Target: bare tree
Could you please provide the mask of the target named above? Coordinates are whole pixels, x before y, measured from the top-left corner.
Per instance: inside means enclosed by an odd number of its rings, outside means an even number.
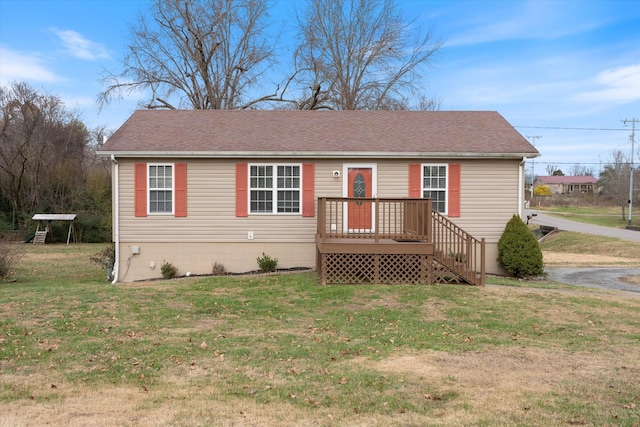
[[[545,171],[546,171],[548,176],[553,176],[555,171],[559,169],[558,168],[557,165],[553,164],[547,164],[545,167]]]
[[[144,103],[144,108],[155,109],[191,108],[196,109],[228,109],[243,108],[256,102],[249,93],[272,60],[273,44],[265,30],[269,0],[154,0],[151,4],[151,23],[141,14],[136,26],[130,27],[131,39],[127,54],[123,61],[123,71],[119,74],[108,73],[103,81],[108,87],[97,97],[101,106],[109,103],[113,98],[136,91],[147,91],[151,93],[149,100]]]
[[[72,204],[82,190],[83,174],[82,168],[84,149],[88,134],[83,124],[68,111],[58,97],[39,93],[24,83],[14,83],[6,88],[0,88],[0,194],[11,203],[15,225],[19,228],[34,210],[42,210],[48,212],[62,212]]]
[[[602,171],[600,172],[598,185],[602,195],[612,201],[621,205],[622,211],[622,219],[625,220],[625,210],[628,205],[629,187],[631,167],[630,160],[628,155],[619,150],[614,150],[611,154],[611,162],[605,165]]]
[[[569,171],[569,175],[572,176],[593,176],[594,174],[593,168],[590,168],[586,166],[578,164],[574,164],[570,169]]]
[[[408,96],[418,94],[423,70],[431,65],[435,54],[441,46],[441,42],[434,39],[432,31],[422,34],[413,30],[410,23],[406,23],[398,11],[394,0],[308,0],[303,13],[298,19],[301,43],[296,52],[297,82],[306,89],[302,100],[298,104],[299,109],[316,109],[323,108],[348,110],[361,109],[406,109]]]
[[[409,108],[411,109],[421,111],[437,111],[441,109],[442,100],[438,97],[428,97],[423,94],[419,96],[417,104],[413,107]]]

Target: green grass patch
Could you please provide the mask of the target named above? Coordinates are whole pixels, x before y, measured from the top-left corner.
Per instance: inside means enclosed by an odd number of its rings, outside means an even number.
[[[551,370],[544,358],[560,353],[584,358],[605,355],[612,361],[602,369],[611,376],[608,383],[578,381],[569,373],[558,372],[560,379],[553,389],[530,393],[541,421],[530,421],[521,408],[520,394],[511,392],[514,406],[507,417],[513,424],[542,425],[549,420],[568,422],[579,412],[587,424],[599,424],[615,414],[616,424],[631,425],[638,420],[636,411],[622,407],[637,401],[638,369],[627,362],[640,349],[640,301],[573,292],[577,288],[544,282],[490,278],[488,287],[449,285],[419,286],[320,286],[314,273],[269,276],[193,278],[154,282],[111,285],[88,259],[101,248],[89,245],[72,248],[64,246],[34,246],[18,269],[17,281],[0,284],[0,402],[16,405],[26,400],[45,401],[57,400],[62,408],[71,397],[58,389],[109,390],[113,387],[128,387],[154,396],[138,405],[151,412],[175,404],[176,396],[186,396],[179,413],[165,424],[195,425],[206,420],[201,407],[188,402],[196,396],[214,395],[219,405],[281,408],[281,414],[291,412],[289,426],[322,417],[328,424],[347,424],[361,420],[370,425],[407,425],[418,419],[436,419],[453,410],[472,425],[492,425],[505,419],[491,414],[497,408],[485,408],[484,391],[473,394],[469,374],[497,360],[519,363],[516,356],[525,350],[532,361],[528,369]],[[590,401],[590,385],[603,390],[613,380],[618,393],[603,395],[585,411],[578,402]],[[476,368],[452,368],[456,359],[479,360]],[[495,365],[495,371],[510,367]]]
[[[613,257],[630,258],[640,258],[640,242],[624,241],[615,238],[572,232],[561,232],[548,237],[539,243],[542,251],[584,254],[604,255]]]

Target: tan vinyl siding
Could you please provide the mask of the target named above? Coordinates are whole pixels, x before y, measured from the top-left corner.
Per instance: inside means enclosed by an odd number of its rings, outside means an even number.
[[[427,163],[442,164],[457,163],[461,165],[461,214],[459,218],[449,218],[455,223],[477,238],[484,238],[489,242],[497,242],[511,216],[518,213],[519,188],[518,183],[519,160],[466,160],[450,159],[430,161],[422,159],[411,161],[399,160],[378,162],[378,198],[408,197],[408,164],[412,163],[429,164]]]
[[[228,273],[239,273],[252,272],[258,270],[257,258],[263,253],[278,259],[278,268],[282,269],[302,267],[313,268],[315,261],[315,248],[314,244],[270,243],[251,242],[246,240],[242,243],[228,243],[223,245],[207,243],[124,243],[120,244],[121,264],[118,280],[124,282],[161,278],[161,265],[166,261],[178,268],[178,276],[191,275],[211,275],[214,263],[219,263],[223,265]],[[132,255],[132,245],[139,246],[140,254]]]
[[[152,215],[142,218],[135,218],[133,214],[133,162],[121,161],[121,183],[120,187],[121,197],[121,242],[143,241],[150,242],[213,242],[222,243],[246,241],[248,232],[254,232],[254,240],[265,242],[313,242],[316,226],[315,218],[303,218],[301,214],[251,214],[247,217],[235,217],[235,160],[189,160],[187,164],[187,218],[179,218],[169,215]]]
[[[235,163],[248,160],[228,159],[187,159],[187,218],[177,218],[171,215],[151,215],[140,218],[134,217],[134,163],[141,159],[119,159],[120,252],[119,280],[128,281],[160,277],[160,264],[166,260],[179,267],[179,274],[210,274],[213,262],[221,262],[230,273],[257,270],[256,258],[264,252],[279,259],[279,267],[315,267],[315,243],[317,203],[315,209],[316,217],[303,218],[301,214],[283,215],[251,214],[247,217],[235,217]],[[518,160],[473,160],[439,159],[435,161],[417,159],[405,160],[362,161],[377,166],[377,196],[383,198],[402,198],[408,196],[408,163],[461,163],[461,216],[451,220],[477,238],[485,238],[487,242],[487,272],[502,273],[495,260],[497,253],[496,244],[507,222],[518,210]],[[351,159],[345,161],[324,159],[315,161],[315,197],[341,197],[343,189],[343,163],[358,164]],[[311,160],[284,159],[276,162],[260,161],[254,163],[303,163]],[[131,245],[140,246],[140,255],[131,255]],[[162,159],[162,163],[185,160]],[[335,179],[333,173],[336,169],[342,175]],[[253,232],[254,240],[248,240],[248,232]]]
[[[518,182],[519,160],[486,161],[475,160],[461,162],[461,217],[453,219],[455,223],[477,238],[485,238],[488,243],[497,243],[509,219],[519,211],[519,187]]]

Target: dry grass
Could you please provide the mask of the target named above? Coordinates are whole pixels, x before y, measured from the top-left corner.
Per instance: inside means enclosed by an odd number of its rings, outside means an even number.
[[[278,399],[259,401],[252,397],[256,392],[249,383],[234,398],[226,392],[225,378],[231,370],[242,371],[249,377],[271,375],[220,357],[202,367],[199,362],[165,369],[162,380],[152,387],[128,384],[85,384],[66,381],[54,365],[44,372],[3,375],[2,382],[28,391],[28,397],[3,403],[3,425],[22,426],[45,425],[193,426],[198,425],[243,426],[321,426],[344,425],[350,426],[463,425],[636,425],[640,416],[634,405],[640,404],[640,368],[637,363],[640,353],[637,346],[611,345],[599,352],[571,351],[555,346],[538,346],[529,341],[513,346],[485,346],[476,350],[461,352],[398,349],[384,358],[356,356],[333,367],[336,373],[357,369],[374,371],[393,379],[392,389],[416,395],[424,406],[425,412],[403,411],[401,405],[390,413],[358,413],[355,407],[350,410],[318,404],[309,397],[318,393],[311,388],[306,395],[289,396],[291,403]],[[569,309],[550,309],[543,316],[553,315],[558,324],[582,322],[596,334],[600,333],[600,325],[589,323],[587,314],[575,314]],[[482,294],[483,298],[520,302],[528,295],[529,290],[488,287]],[[603,303],[640,308],[640,304],[609,296],[598,296]],[[346,383],[336,385],[335,399],[344,398],[341,387],[358,386]],[[595,422],[593,412],[585,413],[586,405],[602,407]],[[270,387],[286,387],[287,380],[275,379]],[[560,305],[568,304],[569,295],[557,295]],[[638,336],[640,329],[636,320],[636,328],[627,331]],[[391,393],[387,404],[396,405]],[[581,331],[574,339],[585,338]],[[625,414],[624,423],[616,422]],[[299,403],[309,398],[307,405]]]
[[[583,264],[594,263],[598,264],[598,260],[601,259],[607,263],[614,264],[619,262],[631,264],[635,263],[640,264],[640,242],[626,241],[608,237],[563,231],[546,236],[540,244],[543,253],[554,254],[561,253],[567,258],[573,256],[575,257],[574,262]],[[549,260],[545,260],[546,265]]]
[[[420,396],[424,406],[432,408],[427,415],[398,410],[392,414],[361,414],[316,406],[312,401],[307,407],[278,401],[263,403],[246,396],[232,398],[222,393],[216,382],[216,375],[202,370],[190,370],[152,389],[145,389],[128,385],[102,385],[95,387],[52,381],[50,374],[36,375],[21,382],[31,384],[32,393],[39,397],[36,401],[25,399],[3,404],[3,425],[22,426],[49,425],[86,426],[172,426],[176,425],[257,426],[336,426],[479,425],[481,419],[487,425],[532,425],[539,426],[574,425],[636,425],[639,417],[627,418],[627,423],[618,424],[614,407],[610,416],[595,422],[581,411],[579,405],[565,413],[549,410],[568,396],[585,398],[584,405],[609,405],[619,391],[640,378],[636,353],[595,354],[567,352],[563,350],[522,347],[484,350],[457,354],[438,351],[400,352],[378,361],[365,358],[356,358],[348,363],[399,378],[397,386]],[[632,412],[640,397],[620,401],[618,411]],[[305,398],[292,396],[291,401]]]
[[[420,287],[401,286],[317,287],[312,275],[291,275],[286,277],[185,279],[114,286],[101,282],[47,282],[30,276],[0,288],[0,377],[1,425],[138,426],[398,426],[523,425],[530,426],[613,425],[640,425],[640,299],[632,296],[581,288],[542,289],[534,282],[518,287],[504,286],[468,287],[464,286]],[[52,261],[57,269],[71,256],[76,270],[99,277],[76,251],[66,256],[44,253],[29,255],[21,273],[40,272]]]
[[[603,268],[611,267],[626,268],[640,268],[640,243],[599,236],[586,235],[579,233],[565,232],[548,235],[541,244],[545,268],[559,267],[564,268],[592,268],[596,267]],[[624,280],[631,284],[640,284],[640,275],[626,277]]]

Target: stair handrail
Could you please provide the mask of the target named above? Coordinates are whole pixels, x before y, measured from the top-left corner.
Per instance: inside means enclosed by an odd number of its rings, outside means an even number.
[[[432,241],[434,245],[434,251],[437,261],[451,271],[455,273],[470,284],[479,285],[484,285],[485,281],[485,238],[477,239],[442,214],[434,210],[432,217]]]

